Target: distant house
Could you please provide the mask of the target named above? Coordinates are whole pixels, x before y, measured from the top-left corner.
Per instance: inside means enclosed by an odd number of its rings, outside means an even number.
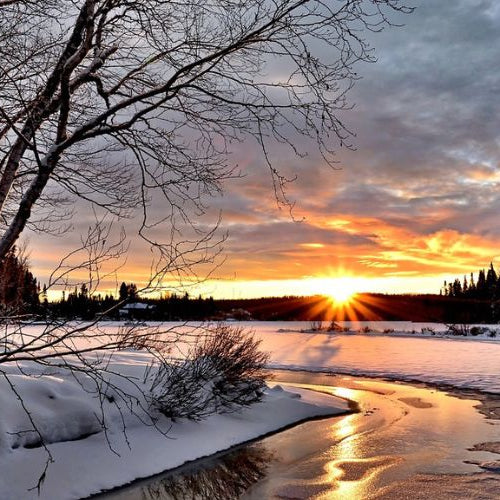
[[[230,312],[226,314],[226,318],[225,316],[226,321],[240,321],[251,320],[252,316],[250,312],[244,309],[240,308],[233,308]]]
[[[122,319],[149,319],[152,313],[156,306],[145,303],[139,302],[131,302],[133,303],[128,303],[119,309],[119,317]]]

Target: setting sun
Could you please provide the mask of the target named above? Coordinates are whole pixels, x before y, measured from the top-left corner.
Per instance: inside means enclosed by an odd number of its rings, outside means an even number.
[[[349,290],[345,289],[339,289],[337,290],[332,291],[334,292],[329,292],[329,295],[332,300],[333,301],[337,303],[348,303],[355,293]]]
[[[357,291],[356,281],[350,278],[339,278],[331,280],[331,285],[326,293],[331,298],[333,302],[341,304],[344,303],[348,303],[358,290]]]

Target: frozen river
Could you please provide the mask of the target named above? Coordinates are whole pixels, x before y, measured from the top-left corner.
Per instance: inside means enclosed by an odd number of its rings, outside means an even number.
[[[500,394],[500,325],[481,325],[497,336],[491,337],[487,334],[465,337],[457,336],[445,337],[446,326],[442,324],[399,322],[338,322],[351,331],[345,333],[311,332],[311,322],[291,322],[273,321],[267,322],[249,321],[230,323],[235,326],[252,331],[262,342],[262,349],[270,354],[269,367],[276,369],[299,370],[360,375],[406,381],[419,381],[432,384],[450,386]],[[168,323],[147,323],[153,328],[163,331],[190,329],[195,326],[205,328],[205,324],[179,325]],[[121,323],[103,323],[103,331],[115,332]],[[183,356],[188,349],[179,342],[178,355]],[[369,333],[360,333],[364,328]]]
[[[471,389],[500,394],[500,325],[490,325],[487,333],[473,337],[444,337],[445,325],[402,322],[339,322],[341,326],[351,329],[348,333],[310,332],[311,322],[266,322],[251,321],[230,323],[235,326],[253,331],[262,342],[262,349],[270,353],[269,367],[278,369],[316,371],[380,377],[394,380],[413,381]],[[152,328],[167,335],[197,326],[202,330],[206,328],[205,324],[152,323],[140,328]],[[101,330],[104,335],[116,333],[119,328],[123,328],[123,322],[102,323]],[[188,349],[181,333],[176,344],[176,355],[184,356]],[[39,334],[39,325],[25,328],[33,335]],[[361,330],[370,330],[366,333],[360,333]],[[140,363],[140,354],[135,362]]]
[[[398,336],[396,331],[410,331],[416,328],[419,333],[422,325],[397,323],[362,323],[380,331],[387,328],[394,329],[396,333],[387,335],[372,333],[301,333],[300,330],[309,328],[310,324],[306,322],[247,322],[240,325],[253,329],[262,342],[262,348],[271,354],[270,364],[273,368],[296,369],[382,377],[395,380],[418,381],[441,385],[445,384],[460,388],[467,388],[500,394],[500,346],[499,337],[489,339],[467,338],[460,337],[454,338],[420,337],[416,335]]]
[[[499,420],[488,419],[478,409],[481,401],[461,398],[438,390],[396,383],[343,376],[327,376],[320,374],[281,371],[274,374],[276,382],[297,385],[347,398],[356,403],[358,411],[347,416],[308,422],[293,428],[207,459],[203,459],[175,470],[98,497],[103,500],[177,500],[189,498],[258,500],[287,498],[324,500],[427,499],[453,500],[462,499],[497,499],[500,486],[498,444]],[[488,401],[498,404],[498,398],[489,397],[483,401],[482,406]]]

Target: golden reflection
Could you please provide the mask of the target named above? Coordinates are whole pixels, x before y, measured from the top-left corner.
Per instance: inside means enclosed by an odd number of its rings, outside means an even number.
[[[360,413],[355,413],[342,418],[331,427],[331,437],[337,444],[330,449],[330,456],[325,468],[324,484],[328,486],[328,491],[322,493],[316,498],[327,499],[358,500],[370,497],[373,492],[377,476],[384,470],[392,465],[393,459],[386,457],[368,457],[370,451],[366,449],[364,433],[360,431]],[[352,400],[359,400],[356,396],[357,390],[344,387],[336,387],[331,391],[335,396]]]
[[[332,394],[341,398],[346,399],[351,401],[354,400],[355,392],[353,389],[351,389],[344,387],[331,387],[331,392]],[[344,424],[345,419],[343,419],[342,423]]]
[[[356,451],[352,447],[352,440],[346,439],[355,434],[355,430],[354,421],[357,417],[357,414],[353,414],[345,417],[346,418],[341,419],[339,423],[332,429],[333,433],[333,438],[342,441],[341,446],[344,440],[347,442],[351,451]]]
[[[330,459],[325,466],[326,477],[324,479],[325,483],[329,485],[329,491],[323,494],[318,498],[339,498],[350,500],[365,498],[365,493],[366,489],[365,480],[369,480],[366,476],[363,465],[364,461],[359,454],[359,437],[356,433],[356,427],[355,423],[358,416],[355,414],[342,418],[337,424],[332,427],[333,438],[338,442],[330,451]],[[343,388],[339,388],[334,392],[341,397],[348,397],[350,390]]]
[[[328,475],[328,480],[332,486],[331,490],[316,498],[327,499],[358,500],[372,498],[377,490],[376,479],[382,471],[393,465],[398,459],[391,457],[374,457],[372,458],[345,459],[341,458],[330,462],[326,465],[326,471]]]

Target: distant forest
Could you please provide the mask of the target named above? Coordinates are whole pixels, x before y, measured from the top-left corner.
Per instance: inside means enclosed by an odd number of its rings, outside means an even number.
[[[27,259],[14,248],[0,261],[0,314],[18,314],[39,312],[40,308],[40,297],[43,293],[38,282],[29,269]]]
[[[327,296],[314,296],[298,297],[294,296],[215,300],[211,297],[207,298],[170,294],[154,299],[141,297],[135,284],[123,282],[120,287],[118,297],[108,294],[91,294],[84,284],[70,292],[62,292],[61,300],[48,302],[46,287],[40,285],[29,269],[27,259],[12,251],[0,263],[0,313],[4,318],[27,317],[38,319],[80,319],[87,320],[99,317],[112,320],[195,320],[286,320],[372,320],[459,323],[500,323],[500,279],[492,264],[487,271],[480,269],[476,282],[472,273],[469,278],[455,279],[453,283],[445,283],[439,294],[414,295],[410,294],[389,295],[381,294],[357,294],[348,305],[336,306]]]
[[[338,307],[333,306],[329,297],[323,296],[301,297],[269,297],[257,299],[215,300],[215,306],[221,311],[243,310],[248,312],[254,320],[300,320],[313,321],[321,320],[398,321],[432,322],[449,323],[496,323],[500,321],[500,307],[498,308],[488,300],[450,297],[436,294],[398,294],[393,295],[370,293],[356,295],[348,306]]]
[[[458,277],[452,282],[448,283],[445,281],[440,293],[445,296],[459,298],[466,298],[495,301],[500,299],[500,277],[494,268],[493,263],[491,263],[487,272],[483,269],[479,270],[478,275],[477,282],[475,282],[473,272],[468,280],[466,274],[461,281]]]
[[[359,294],[346,306],[335,307],[328,296],[311,296],[299,297],[293,296],[222,300],[173,294],[156,299],[142,299],[138,295],[118,298],[95,296],[90,297],[79,291],[68,296],[65,300],[49,303],[46,310],[49,315],[56,317],[92,319],[98,314],[111,310],[106,316],[111,319],[166,320],[210,320],[214,321],[229,319],[238,320],[285,321],[300,320],[304,321],[331,320],[370,320],[435,322],[454,323],[496,323],[500,321],[500,310],[489,300],[439,295],[411,295]],[[138,309],[133,307],[137,303],[145,304],[148,308]],[[124,300],[126,304],[115,308],[117,302]],[[125,309],[129,303],[132,308]]]

